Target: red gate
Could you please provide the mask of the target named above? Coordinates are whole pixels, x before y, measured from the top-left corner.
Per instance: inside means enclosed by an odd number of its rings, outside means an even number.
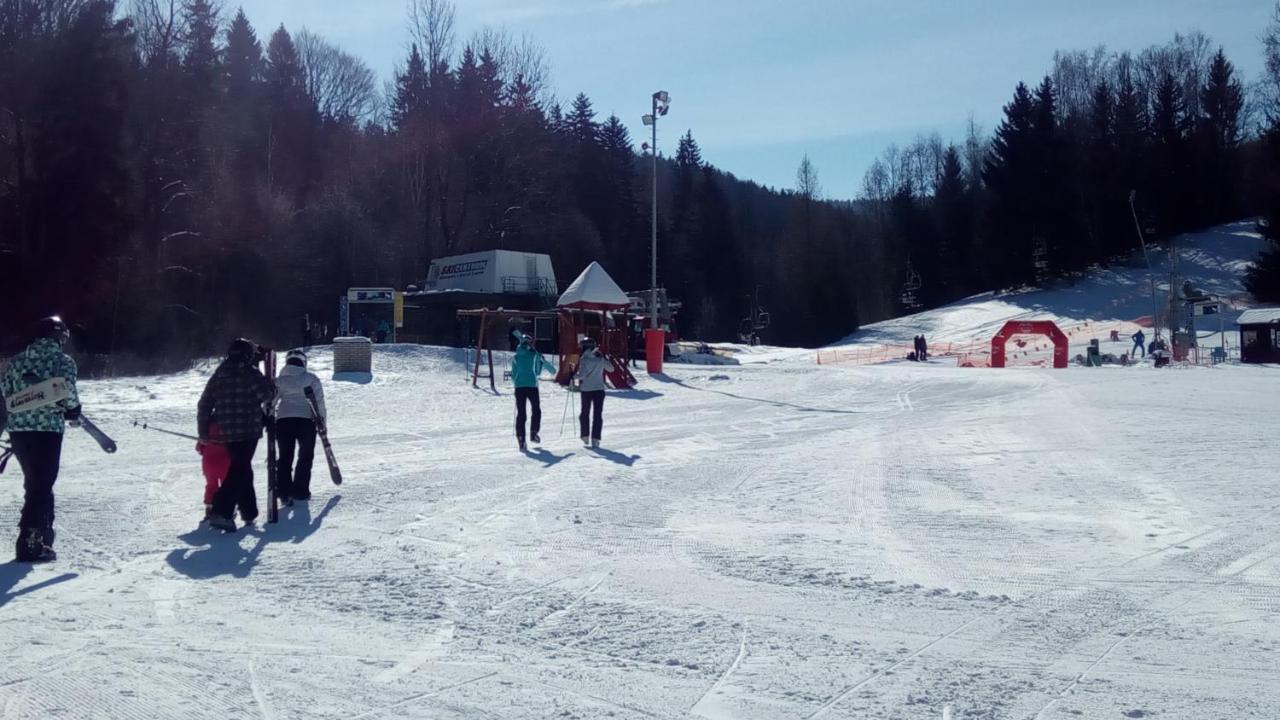
[[[1053,361],[1053,368],[1064,368],[1068,367],[1069,343],[1068,338],[1052,321],[1040,320],[1036,321],[1008,321],[993,338],[991,345],[991,368],[1004,368],[1006,356],[1005,349],[1009,338],[1015,335],[1043,335],[1049,337],[1054,344]]]

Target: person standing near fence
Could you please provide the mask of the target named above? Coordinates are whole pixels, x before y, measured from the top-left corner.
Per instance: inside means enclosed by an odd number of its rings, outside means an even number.
[[[580,435],[584,446],[598,448],[601,440],[603,420],[602,416],[605,397],[605,373],[609,366],[609,362],[599,350],[595,340],[586,337],[581,344],[581,355],[575,373],[579,386],[581,399],[580,426]]]
[[[1140,329],[1130,337],[1134,341],[1134,346],[1130,352],[1130,357],[1135,357],[1138,351],[1142,352],[1144,359],[1146,354],[1145,339],[1145,333]]]

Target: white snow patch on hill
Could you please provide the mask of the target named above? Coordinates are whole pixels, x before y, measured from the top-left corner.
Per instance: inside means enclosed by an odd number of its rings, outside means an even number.
[[[1129,343],[1128,336],[1144,324],[1149,328],[1153,311],[1149,274],[1141,252],[1136,252],[1127,265],[1093,270],[1073,283],[1056,288],[1003,294],[984,293],[940,308],[867,325],[829,348],[852,350],[889,346],[909,352],[914,336],[924,333],[934,351],[949,344],[982,346],[1009,320],[1052,319],[1071,336],[1073,356],[1095,337],[1103,341],[1103,352],[1122,352]],[[1178,272],[1197,288],[1227,300],[1235,306],[1223,316],[1224,325],[1230,332],[1239,313],[1250,305],[1241,281],[1244,272],[1266,243],[1250,220],[1176,238]],[[1170,255],[1163,250],[1150,249],[1158,296],[1167,293]],[[1217,344],[1218,320],[1205,318],[1200,328],[1208,343]],[[1122,342],[1112,345],[1106,344],[1111,329],[1119,331]]]

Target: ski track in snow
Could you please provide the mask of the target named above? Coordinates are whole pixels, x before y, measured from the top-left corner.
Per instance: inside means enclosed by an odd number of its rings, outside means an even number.
[[[153,378],[83,383],[86,407],[122,450],[106,457],[85,437],[69,435],[58,492],[59,562],[43,567],[0,564],[0,718],[461,718],[480,717],[939,718],[948,703],[955,718],[1271,718],[1280,699],[1280,501],[1270,471],[1280,460],[1274,420],[1275,370],[1235,367],[1190,372],[1102,369],[988,371],[908,364],[861,368],[822,367],[794,362],[708,368],[671,366],[666,377],[642,376],[639,391],[608,396],[602,451],[581,449],[574,428],[558,437],[559,388],[543,385],[544,447],[522,456],[511,436],[511,390],[477,394],[462,379],[460,350],[378,347],[372,384],[327,384],[334,447],[348,480],[337,489],[318,466],[310,504],[282,510],[280,523],[225,537],[200,527],[200,460],[189,443],[129,427],[134,417],[183,431],[194,424],[194,401],[209,369]],[[0,485],[0,513],[15,517],[21,492],[12,470]],[[322,348],[313,356],[323,378],[331,356]]]

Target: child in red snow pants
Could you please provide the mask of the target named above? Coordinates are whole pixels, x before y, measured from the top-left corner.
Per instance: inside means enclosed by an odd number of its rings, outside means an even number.
[[[230,466],[230,457],[224,445],[211,443],[210,444],[198,443],[195,450],[202,455],[202,470],[205,478],[204,503],[207,513],[212,506],[214,495],[227,476]],[[210,440],[217,440],[220,434],[217,423],[212,423],[209,429]]]

